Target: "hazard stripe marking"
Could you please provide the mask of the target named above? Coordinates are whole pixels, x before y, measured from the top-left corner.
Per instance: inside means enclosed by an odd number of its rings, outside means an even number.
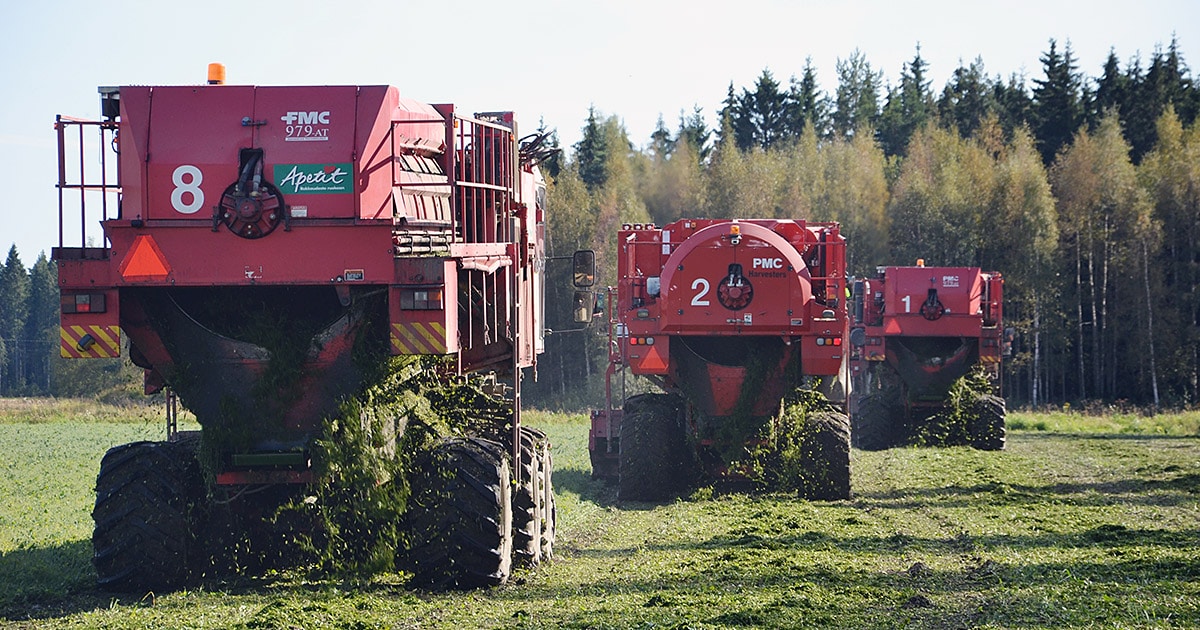
[[[82,326],[60,326],[60,356],[67,358],[112,358],[120,356],[120,328],[115,326]],[[89,334],[94,341],[86,350],[81,350],[79,346],[83,338]]]
[[[439,323],[393,323],[391,339],[394,350],[400,354],[446,354],[445,328]]]

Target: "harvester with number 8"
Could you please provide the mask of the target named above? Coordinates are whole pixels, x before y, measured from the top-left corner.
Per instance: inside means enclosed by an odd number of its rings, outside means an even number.
[[[490,375],[489,392],[509,395],[498,411],[466,408],[471,432],[442,438],[425,456],[413,456],[408,482],[412,489],[403,518],[411,545],[400,551],[418,584],[436,587],[478,587],[506,582],[514,561],[531,565],[551,555],[555,527],[550,458],[546,436],[520,424],[520,383],[543,349],[544,185],[536,164],[548,155],[539,133],[520,138],[512,112],[463,115],[454,106],[419,103],[389,86],[270,87],[223,84],[223,68],[211,67],[208,85],[101,88],[102,121],[59,118],[60,243],[52,252],[58,265],[62,302],[61,354],[70,358],[115,357],[127,346],[129,359],[144,370],[147,393],[166,388],[200,421],[199,436],[177,431],[170,405],[167,440],[115,446],[101,462],[95,507],[94,562],[101,586],[116,589],[156,589],[178,585],[205,572],[207,538],[219,529],[264,519],[282,502],[302,496],[315,477],[314,447],[341,405],[381,381],[398,357],[424,357],[424,376],[460,386],[473,376]],[[397,417],[371,428],[370,443],[382,454],[402,443],[408,417]]]

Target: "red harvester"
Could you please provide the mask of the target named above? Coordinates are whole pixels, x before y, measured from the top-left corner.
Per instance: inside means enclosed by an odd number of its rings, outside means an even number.
[[[62,299],[61,354],[73,358],[116,357],[127,337],[130,359],[144,370],[147,393],[165,387],[195,414],[202,427],[200,439],[175,432],[173,405],[168,406],[168,441],[120,445],[104,456],[96,487],[94,561],[101,585],[113,588],[158,588],[178,583],[195,573],[195,548],[212,525],[196,521],[195,500],[243,515],[269,513],[270,496],[288,496],[313,479],[312,446],[341,402],[370,386],[388,355],[443,356],[444,377],[494,373],[511,394],[511,415],[481,436],[445,441],[437,447],[456,474],[416,470],[410,509],[423,510],[424,530],[412,533],[416,580],[429,584],[468,587],[505,582],[513,556],[532,563],[549,553],[554,529],[549,456],[544,436],[520,426],[521,375],[543,350],[543,182],[537,168],[539,137],[519,138],[512,113],[461,115],[453,106],[418,103],[389,86],[272,87],[223,85],[223,70],[206,85],[101,87],[103,121],[58,118],[60,243],[52,252],[58,266]],[[197,440],[203,445],[210,486],[197,499]],[[391,430],[402,434],[405,421],[397,419]]]
[[[1011,347],[1003,327],[1002,299],[1003,279],[999,272],[985,272],[973,267],[926,267],[921,260],[916,267],[879,267],[877,277],[853,281],[853,321],[850,340],[852,382],[851,413],[855,446],[866,449],[883,449],[912,440],[969,444],[981,449],[1001,450],[1005,442],[1005,401],[994,393],[1000,386],[1000,363]],[[991,387],[952,394],[954,384],[977,368],[987,377]]]
[[[728,479],[739,474],[727,467],[761,426],[780,421],[784,401],[805,388],[817,387],[835,403],[844,403],[846,376],[845,242],[837,224],[784,220],[734,220],[686,219],[665,226],[625,225],[618,233],[618,285],[609,289],[607,302],[610,345],[606,409],[593,412],[589,444],[594,476],[619,480],[619,495],[626,499],[659,499],[681,490],[705,474]],[[806,492],[818,498],[849,497],[849,421],[843,412],[825,411],[808,414],[813,427],[805,468],[815,480]],[[666,393],[623,396],[625,370],[655,382]]]

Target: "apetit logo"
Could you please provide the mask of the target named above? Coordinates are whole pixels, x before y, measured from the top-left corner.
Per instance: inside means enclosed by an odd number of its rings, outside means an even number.
[[[337,194],[353,192],[352,180],[350,176],[354,166],[350,163],[337,163],[335,164],[276,164],[273,171],[275,185],[286,194]]]
[[[313,111],[309,112],[299,111],[290,111],[280,118],[287,125],[301,125],[330,124],[330,111]]]

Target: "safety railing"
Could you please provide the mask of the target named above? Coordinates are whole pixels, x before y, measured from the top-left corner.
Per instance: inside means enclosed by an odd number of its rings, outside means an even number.
[[[107,248],[108,244],[99,222],[120,217],[120,188],[118,126],[116,122],[82,120],[59,115],[55,123],[58,151],[58,248]]]

